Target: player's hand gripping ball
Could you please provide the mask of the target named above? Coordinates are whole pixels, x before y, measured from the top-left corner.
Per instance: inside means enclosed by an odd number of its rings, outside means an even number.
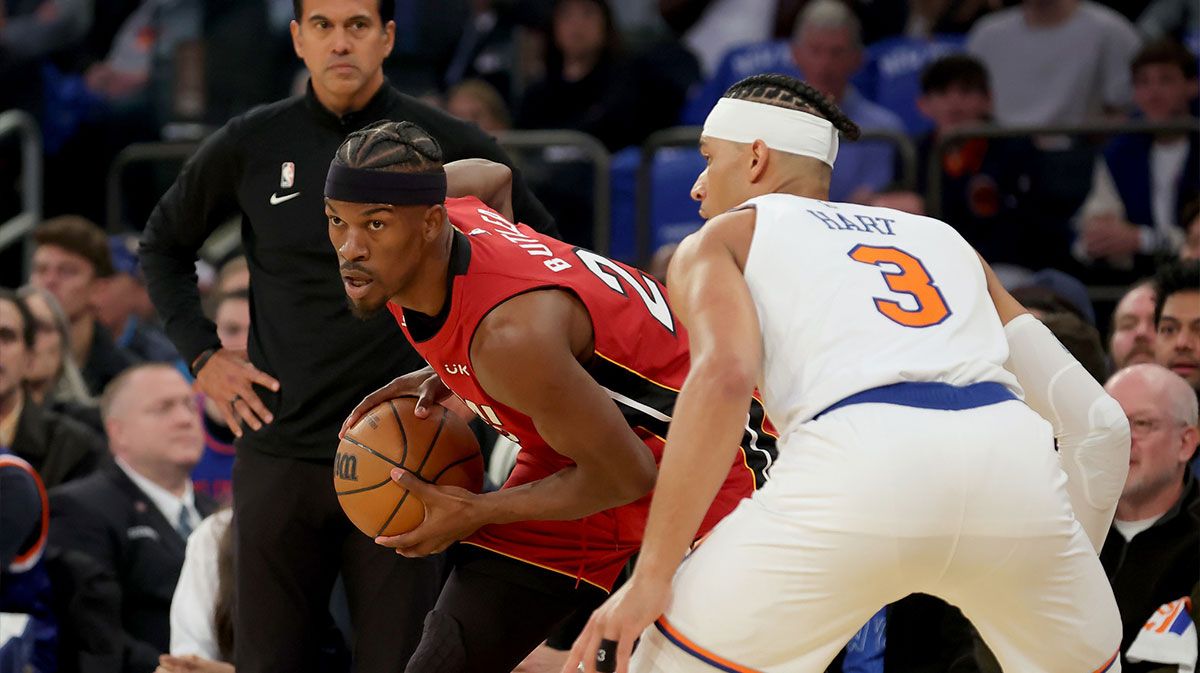
[[[399,535],[417,527],[424,519],[424,505],[415,495],[391,479],[391,469],[400,468],[431,484],[459,486],[478,494],[482,490],[484,469],[478,442],[465,421],[441,405],[432,404],[427,419],[418,419],[413,412],[417,397],[403,397],[383,402],[372,409],[346,433],[337,450],[334,466],[334,485],[341,507],[353,524],[370,537]]]

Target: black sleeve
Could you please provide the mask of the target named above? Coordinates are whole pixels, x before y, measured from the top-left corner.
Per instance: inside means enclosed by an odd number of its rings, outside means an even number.
[[[552,217],[530,189],[521,172],[496,140],[473,124],[456,121],[458,128],[448,129],[450,135],[455,137],[457,150],[456,156],[447,156],[447,160],[452,160],[469,157],[486,159],[504,164],[510,167],[513,173],[513,210],[515,219],[539,232],[560,239],[560,233]]]
[[[40,530],[42,502],[35,479],[28,472],[18,466],[6,465],[0,467],[0,567],[7,567],[26,547],[32,536]]]
[[[216,227],[238,212],[236,188],[240,179],[241,165],[233,134],[228,124],[205,140],[197,152],[186,163],[176,181],[159,202],[149,217],[140,245],[140,257],[150,297],[164,324],[165,332],[189,366],[205,349],[221,346],[214,323],[203,314],[195,270],[198,250]]]

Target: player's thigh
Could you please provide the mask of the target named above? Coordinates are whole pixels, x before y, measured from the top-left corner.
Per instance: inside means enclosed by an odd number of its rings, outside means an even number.
[[[772,511],[753,500],[746,500],[685,560],[674,580],[672,601],[662,620],[648,629],[633,671],[712,671],[706,660],[721,661],[722,665],[767,673],[820,673],[840,649],[880,607],[908,593],[900,574],[895,541],[890,538],[853,534],[807,523],[801,518]]]
[[[1062,535],[1025,538],[964,537],[959,541],[955,559],[937,593],[958,606],[973,623],[1005,671],[1027,671],[1031,673],[1070,673],[1119,670],[1119,661],[1113,661],[1122,639],[1120,615],[1106,576],[1096,554],[1078,524],[1073,531]]]

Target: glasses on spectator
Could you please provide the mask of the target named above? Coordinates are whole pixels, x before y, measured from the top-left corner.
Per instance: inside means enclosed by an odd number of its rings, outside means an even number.
[[[1133,418],[1129,418],[1130,428],[1132,437],[1141,438],[1154,433],[1163,428],[1168,426],[1173,422],[1169,419],[1156,418],[1148,417],[1137,417]],[[1187,426],[1186,422],[1180,421],[1173,421],[1180,427]]]

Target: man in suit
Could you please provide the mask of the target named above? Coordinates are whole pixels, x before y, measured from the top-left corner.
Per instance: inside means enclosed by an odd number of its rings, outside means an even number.
[[[121,588],[121,620],[125,638],[123,670],[129,673],[148,673],[156,668],[158,655],[167,652],[169,644],[169,607],[184,557],[186,536],[216,507],[211,498],[193,491],[189,474],[203,452],[203,437],[195,396],[181,374],[171,365],[158,363],[134,366],[112,381],[101,399],[101,410],[115,463],[87,477],[50,491],[50,544],[85,552],[118,577]]]

